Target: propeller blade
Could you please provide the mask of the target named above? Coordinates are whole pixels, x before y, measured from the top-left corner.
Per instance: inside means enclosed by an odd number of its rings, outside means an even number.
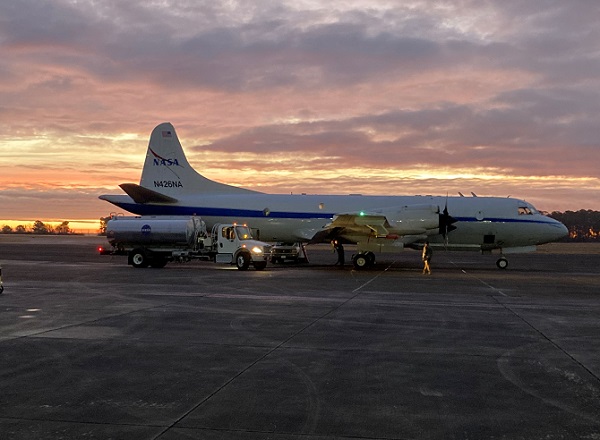
[[[445,238],[447,238],[448,233],[457,228],[453,225],[458,221],[449,214],[447,203],[446,199],[446,204],[441,214],[439,214],[439,233]]]

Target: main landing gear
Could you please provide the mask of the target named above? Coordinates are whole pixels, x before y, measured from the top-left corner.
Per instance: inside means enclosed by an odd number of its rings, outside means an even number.
[[[367,268],[373,266],[375,262],[375,253],[368,251],[370,252],[360,252],[352,257],[354,268],[358,270]]]

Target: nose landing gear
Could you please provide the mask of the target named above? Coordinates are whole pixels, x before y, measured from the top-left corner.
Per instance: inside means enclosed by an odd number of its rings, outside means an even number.
[[[499,269],[505,269],[507,268],[509,263],[507,259],[503,256],[496,261],[496,264]]]

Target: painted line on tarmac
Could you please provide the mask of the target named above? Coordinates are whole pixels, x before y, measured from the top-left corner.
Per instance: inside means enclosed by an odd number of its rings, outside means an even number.
[[[394,261],[389,265],[381,272],[372,278],[353,290],[352,293],[355,293],[362,289],[374,281],[379,277],[389,270],[396,261]]]
[[[506,297],[510,297],[501,290],[493,286],[486,282],[475,276],[472,276],[486,286],[488,287],[500,295]]]
[[[508,295],[501,290],[495,287],[476,276],[467,272],[467,271],[461,268],[462,269],[460,269],[462,273],[475,279],[498,294],[504,297],[509,297],[509,295]],[[454,265],[458,267],[458,265],[453,261],[449,261]]]

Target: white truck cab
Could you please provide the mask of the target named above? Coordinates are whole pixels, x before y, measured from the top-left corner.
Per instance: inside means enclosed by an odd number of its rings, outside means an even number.
[[[229,224],[215,224],[210,237],[203,240],[203,245],[216,247],[216,253],[215,258],[217,263],[235,264],[241,270],[246,270],[252,262],[256,269],[260,270],[266,268],[270,246],[262,242],[253,239],[251,231],[249,227],[245,225]]]

